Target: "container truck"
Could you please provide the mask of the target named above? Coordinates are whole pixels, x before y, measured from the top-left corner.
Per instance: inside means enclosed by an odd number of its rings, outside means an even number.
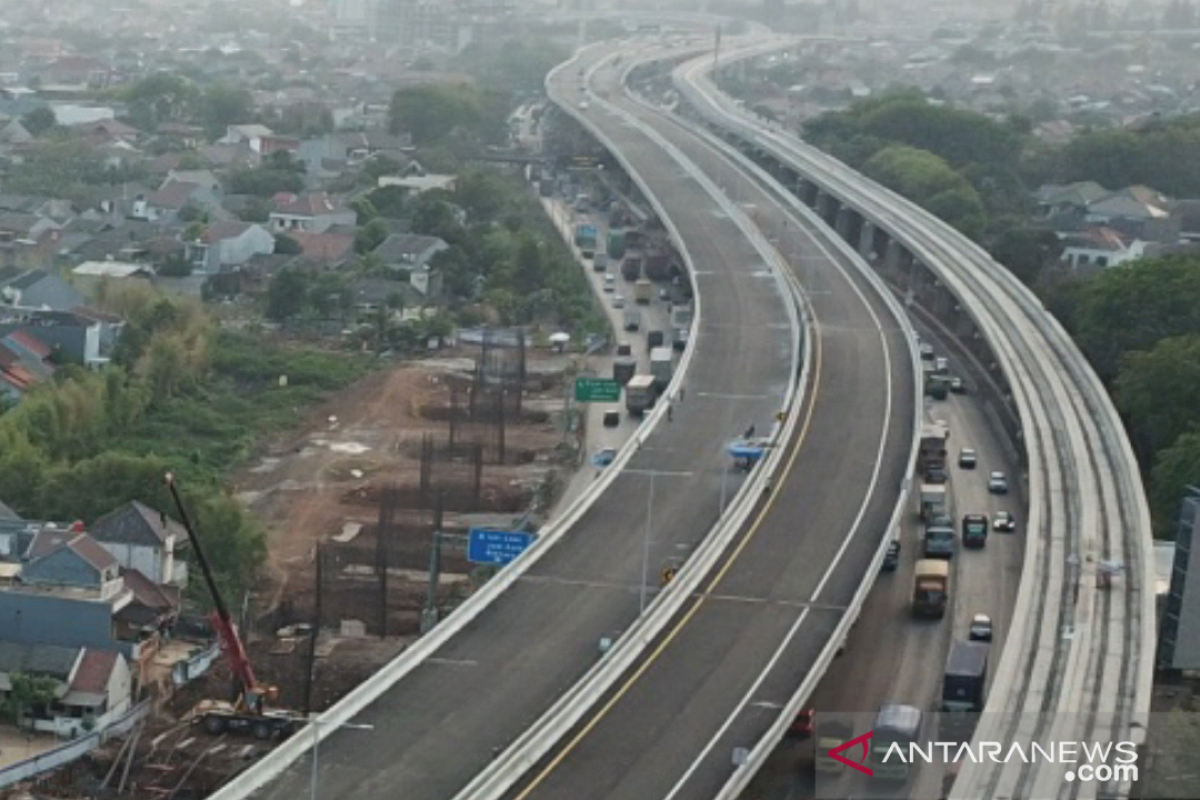
[[[635,300],[637,304],[644,305],[650,304],[653,294],[653,286],[650,280],[643,278],[637,281],[635,285]]]
[[[656,390],[661,393],[670,382],[673,374],[673,357],[671,349],[664,347],[651,349],[650,355],[651,375],[653,376]]]
[[[941,619],[944,615],[948,603],[949,589],[949,562],[941,559],[923,559],[916,562],[914,578],[913,615],[919,617]]]
[[[626,408],[631,415],[641,416],[654,405],[656,396],[654,375],[640,374],[631,378],[625,386]]]
[[[945,471],[947,462],[948,450],[949,428],[943,423],[939,422],[924,423],[918,450],[917,471],[919,475],[924,476],[931,469]]]
[[[980,549],[986,546],[990,524],[987,515],[981,514],[965,514],[962,519],[962,535],[964,548]]]
[[[983,712],[986,696],[985,690],[987,675],[988,659],[990,647],[983,641],[953,641],[947,658],[943,682],[941,708],[943,712]]]
[[[628,357],[619,357],[614,360],[612,371],[614,380],[622,384],[627,384],[634,376],[636,372],[636,363],[635,359]]]
[[[580,223],[576,226],[574,239],[576,246],[583,250],[595,251],[597,244],[597,230],[596,226],[590,223]]]
[[[947,516],[949,508],[948,499],[948,487],[942,484],[921,483],[920,488],[920,497],[919,516],[922,521],[927,522],[941,516]]]
[[[635,331],[639,330],[641,322],[641,312],[635,309],[626,309],[623,315],[623,326],[625,331]]]
[[[889,703],[881,706],[876,716],[871,741],[871,765],[876,779],[899,782],[907,781],[911,773],[911,768],[908,762],[909,746],[918,742],[921,733],[922,713],[916,706]],[[894,744],[904,753],[905,758],[901,758],[894,753],[889,756]]]
[[[624,231],[618,230],[611,230],[608,235],[607,244],[607,251],[612,258],[619,259],[624,256],[626,248],[626,239]]]

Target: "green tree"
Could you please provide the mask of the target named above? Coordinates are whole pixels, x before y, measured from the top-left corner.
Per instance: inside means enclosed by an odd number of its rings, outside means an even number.
[[[394,93],[389,110],[389,127],[393,133],[409,133],[417,146],[432,144],[457,132],[471,132],[485,119],[479,92],[466,86],[446,85],[423,85],[399,89]]]
[[[164,258],[157,268],[158,275],[166,277],[186,277],[192,274],[193,269],[193,265],[186,257],[183,251],[173,251]]]
[[[1079,308],[1077,337],[1098,373],[1108,382],[1116,377],[1120,358],[1125,352],[1149,350],[1159,339],[1200,333],[1200,260],[1175,257],[1160,259],[1145,259],[1103,271],[1085,287]]]
[[[306,271],[293,267],[284,267],[268,285],[265,314],[268,318],[278,321],[288,320],[300,314],[308,305],[308,295],[312,280],[311,275]]]
[[[15,671],[9,674],[10,687],[3,701],[4,714],[19,728],[23,727],[27,713],[36,709],[49,706],[57,700],[58,681],[48,676]]]
[[[1166,539],[1174,538],[1183,493],[1188,486],[1200,485],[1200,432],[1191,432],[1180,437],[1169,447],[1159,452],[1155,459],[1152,475],[1151,503],[1156,535]]]
[[[57,124],[56,116],[52,108],[45,106],[31,110],[20,119],[21,124],[32,136],[37,137],[48,131]]]
[[[1200,420],[1200,406],[1196,403],[1200,395],[1200,334],[1161,339],[1148,351],[1128,352],[1122,357],[1115,387],[1116,398],[1121,409],[1128,417],[1132,431],[1145,456],[1168,446],[1181,435],[1194,429]]]
[[[53,519],[80,519],[90,522],[133,499],[157,508],[166,508],[169,501],[162,478],[169,467],[166,461],[154,455],[136,455],[125,452],[104,452],[69,464],[61,464],[48,471],[39,494],[39,511]]]
[[[225,132],[228,126],[251,121],[254,109],[253,97],[247,89],[225,85],[214,85],[204,91],[201,101],[201,123],[210,136],[216,137]]]
[[[276,234],[275,237],[274,253],[288,255],[298,255],[303,253],[303,247],[297,240],[285,234]]]
[[[1039,228],[1018,224],[1006,226],[995,236],[990,248],[991,255],[1027,285],[1032,285],[1038,280],[1045,265],[1056,262],[1062,251],[1062,244],[1054,232],[1043,228]]]
[[[374,219],[356,231],[354,246],[355,252],[361,254],[370,253],[386,239],[390,232],[386,223],[379,219]]]
[[[506,206],[506,189],[502,184],[499,176],[494,170],[481,169],[471,171],[459,176],[454,193],[455,202],[467,212],[468,216],[474,221],[490,221],[498,217]]]

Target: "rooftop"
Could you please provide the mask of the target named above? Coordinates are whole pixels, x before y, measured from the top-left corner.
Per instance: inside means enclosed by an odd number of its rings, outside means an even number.
[[[125,262],[109,261],[88,261],[79,265],[73,270],[73,274],[81,276],[123,278],[136,277],[147,277],[153,273],[146,265]]]

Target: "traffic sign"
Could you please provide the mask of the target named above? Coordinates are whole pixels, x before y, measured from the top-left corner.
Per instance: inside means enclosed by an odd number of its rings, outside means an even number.
[[[509,531],[479,528],[470,528],[468,540],[468,560],[473,563],[481,563],[503,565],[513,561],[537,539],[536,534],[520,531]]]
[[[621,384],[613,379],[587,377],[577,377],[575,384],[575,398],[577,402],[616,402],[620,399]]]

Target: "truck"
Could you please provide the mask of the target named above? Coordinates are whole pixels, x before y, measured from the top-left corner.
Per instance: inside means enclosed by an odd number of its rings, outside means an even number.
[[[641,322],[641,311],[634,309],[626,309],[623,315],[623,326],[625,331],[635,331],[639,330]]]
[[[656,390],[661,393],[670,382],[673,374],[673,357],[671,349],[664,347],[651,349],[650,356],[650,366]]]
[[[665,341],[663,330],[649,330],[647,333],[647,344],[650,349],[663,346]]]
[[[985,642],[956,640],[952,644],[947,659],[943,678],[941,708],[942,712],[959,713],[982,712],[985,704],[988,661],[990,646]]]
[[[985,547],[990,526],[988,516],[984,514],[965,514],[962,519],[962,535],[964,547],[978,549]]]
[[[621,267],[621,275],[626,281],[633,282],[640,279],[642,270],[642,261],[640,257],[636,256],[627,255],[622,262]]]
[[[881,704],[872,731],[870,759],[875,778],[883,781],[902,782],[907,781],[912,771],[907,757],[911,746],[919,741],[923,716],[920,709],[911,705],[892,703]],[[901,758],[894,753],[889,754],[894,745],[898,746],[905,756]]]
[[[647,305],[651,303],[653,292],[653,286],[650,280],[643,278],[637,281],[635,285],[635,300],[637,304],[643,305]]]
[[[943,400],[947,398],[950,379],[949,375],[938,371],[933,364],[923,360],[922,365],[924,394],[936,400]]]
[[[593,257],[593,271],[599,273],[607,272],[608,263],[609,259],[607,254],[603,251],[597,251]]]
[[[917,617],[940,619],[944,616],[949,596],[949,562],[941,559],[921,559],[916,564],[914,574],[913,615]]]
[[[621,230],[610,230],[608,235],[607,244],[607,251],[612,258],[619,259],[624,256],[626,248],[626,239],[625,232]]]
[[[955,532],[951,521],[944,517],[936,517],[926,525],[923,540],[923,556],[928,559],[952,559],[955,551]]]
[[[947,516],[949,511],[948,487],[942,484],[921,483],[920,488],[920,496],[919,517],[924,522],[928,522],[940,516]]]
[[[657,395],[655,388],[655,380],[653,375],[639,374],[631,378],[625,386],[626,404],[627,411],[634,416],[641,416],[654,405]]]
[[[671,278],[670,253],[665,250],[656,250],[647,254],[645,261],[645,273],[647,278],[653,281],[665,281]]]
[[[575,230],[574,242],[581,251],[589,251],[594,252],[597,245],[597,229],[595,225],[590,223],[578,223]]]
[[[614,359],[612,370],[613,379],[619,383],[626,384],[635,376],[637,364],[635,359],[631,357],[618,357]]]
[[[939,421],[923,424],[917,459],[917,473],[923,477],[932,469],[940,470],[944,473],[947,465],[949,430],[945,424]]]

